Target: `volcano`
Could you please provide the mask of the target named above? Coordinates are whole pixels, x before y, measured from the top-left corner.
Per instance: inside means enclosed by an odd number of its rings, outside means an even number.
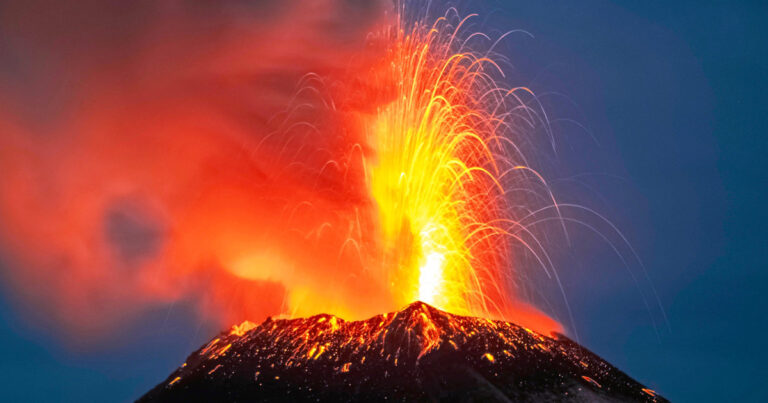
[[[612,401],[668,401],[562,334],[547,336],[509,322],[454,315],[416,301],[399,312],[383,314],[361,321],[346,321],[333,315],[323,314],[301,319],[268,319],[258,326],[247,321],[219,335],[195,352],[163,382],[140,398],[139,402],[248,401]]]

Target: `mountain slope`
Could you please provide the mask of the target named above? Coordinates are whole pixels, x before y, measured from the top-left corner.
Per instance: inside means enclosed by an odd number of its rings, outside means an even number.
[[[449,314],[417,301],[399,312],[374,316],[367,320],[349,322],[331,315],[318,315],[305,319],[276,320],[268,319],[259,326],[246,322],[220,335],[188,357],[187,361],[164,381],[141,398],[139,402],[172,401],[378,401],[384,400],[435,401],[666,401],[599,357],[562,335],[548,337],[511,323]]]

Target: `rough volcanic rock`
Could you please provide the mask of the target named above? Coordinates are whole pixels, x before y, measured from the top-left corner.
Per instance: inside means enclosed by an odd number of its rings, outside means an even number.
[[[367,320],[350,322],[325,314],[303,319],[279,320],[268,319],[259,326],[246,322],[220,335],[188,357],[187,361],[164,381],[141,398],[139,402],[244,401],[606,401],[667,401],[599,357],[562,335],[545,336],[511,323],[449,314],[417,301],[399,312],[375,316]]]

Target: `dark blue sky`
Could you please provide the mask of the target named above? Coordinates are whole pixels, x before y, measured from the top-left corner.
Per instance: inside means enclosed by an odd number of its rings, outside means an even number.
[[[768,401],[766,353],[760,340],[766,329],[764,288],[768,281],[767,214],[763,206],[768,180],[768,143],[765,138],[767,109],[765,69],[768,7],[760,2],[652,1],[484,1],[471,2],[464,7],[487,17],[482,30],[525,29],[536,38],[512,37],[500,50],[512,59],[511,79],[540,93],[559,92],[545,101],[561,143],[558,187],[568,196],[573,193],[604,214],[621,229],[641,257],[668,318],[668,326],[659,312],[648,312],[630,275],[601,242],[575,241],[569,257],[559,261],[581,343],[673,401]],[[198,323],[191,311],[182,306],[160,307],[126,330],[116,342],[78,352],[64,348],[52,332],[20,319],[13,301],[4,298],[0,307],[0,362],[2,401],[122,401],[134,399],[162,379],[196,347],[218,330]],[[646,298],[655,303],[648,287],[643,288]],[[632,272],[642,277],[642,270],[635,265]],[[589,129],[580,130],[570,119]]]
[[[498,7],[492,25],[524,28],[537,38],[511,52],[524,76],[535,77],[531,87],[565,93],[581,110],[575,118],[589,128],[601,144],[589,153],[578,147],[572,154],[593,161],[586,170],[619,175],[622,180],[594,175],[590,183],[605,199],[598,208],[620,227],[642,258],[669,318],[669,327],[655,333],[644,307],[633,291],[634,284],[606,254],[599,251],[576,251],[581,268],[563,267],[582,343],[640,380],[656,388],[673,401],[766,401],[768,394],[762,384],[768,377],[765,351],[754,341],[766,331],[764,290],[766,282],[766,213],[763,206],[768,180],[766,129],[766,80],[763,72],[766,60],[766,28],[760,25],[768,10],[762,2],[671,2],[561,1],[515,2],[487,1],[488,7]],[[554,115],[568,112],[554,104]]]

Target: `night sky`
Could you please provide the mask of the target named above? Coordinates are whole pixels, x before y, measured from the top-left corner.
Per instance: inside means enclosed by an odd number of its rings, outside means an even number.
[[[489,33],[521,28],[534,36],[513,35],[497,50],[511,59],[510,82],[531,87],[542,97],[560,145],[557,167],[552,169],[553,189],[600,212],[619,228],[640,257],[666,315],[654,308],[657,300],[649,286],[638,287],[631,274],[644,278],[642,267],[634,263],[628,272],[608,247],[595,239],[575,240],[569,252],[561,254],[557,262],[575,321],[566,325],[585,346],[672,401],[768,401],[766,353],[761,338],[766,332],[766,300],[762,293],[768,281],[767,214],[762,205],[768,190],[768,143],[765,136],[768,101],[765,71],[768,5],[755,1],[726,2],[676,1],[485,1],[464,2],[460,10],[480,13],[479,28]],[[3,401],[128,401],[136,398],[166,377],[189,353],[220,330],[197,318],[192,308],[181,304],[152,308],[107,343],[73,349],[59,339],[55,330],[19,314],[20,302],[4,294],[0,307],[0,382]],[[551,312],[561,319],[566,314],[561,303],[555,302]],[[545,299],[557,301],[559,295],[544,284]]]

